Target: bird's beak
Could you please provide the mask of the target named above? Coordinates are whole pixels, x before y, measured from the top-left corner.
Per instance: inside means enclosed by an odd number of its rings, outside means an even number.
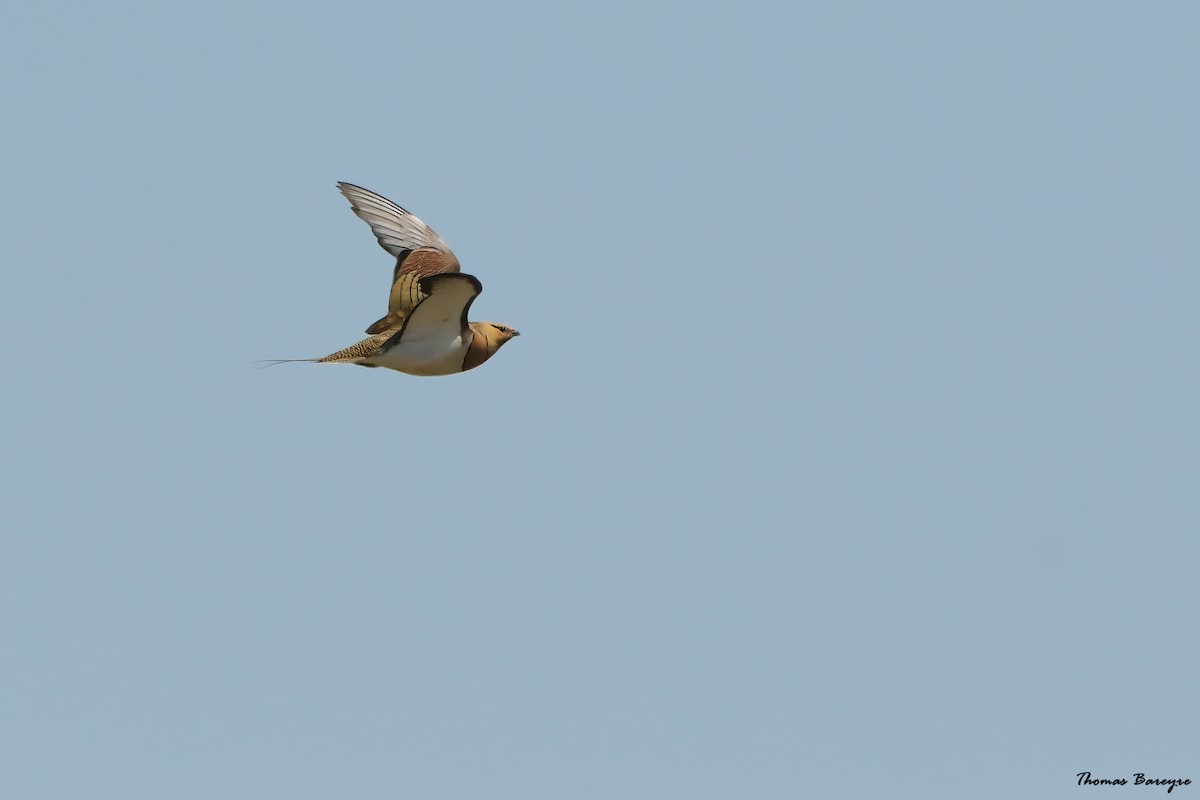
[[[512,332],[513,337],[516,337],[521,335],[519,331],[516,331],[515,328]]]

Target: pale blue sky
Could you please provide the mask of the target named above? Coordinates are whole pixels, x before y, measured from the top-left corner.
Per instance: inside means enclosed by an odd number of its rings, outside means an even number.
[[[0,199],[5,341],[0,754],[7,798],[519,798],[1084,797],[1073,775],[1199,777],[1196,619],[1200,465],[1197,360],[1200,12],[1194,3],[553,3],[161,4],[13,4],[0,25],[0,74],[7,117]],[[320,355],[350,343],[383,312],[391,263],[333,186],[342,179],[380,191],[430,222],[485,285],[473,316],[514,325],[525,334],[479,370],[446,379],[307,363],[255,370],[255,359]]]

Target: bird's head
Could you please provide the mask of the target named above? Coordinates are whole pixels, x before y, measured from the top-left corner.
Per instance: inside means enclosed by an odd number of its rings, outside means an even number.
[[[518,331],[508,326],[495,323],[485,322],[475,323],[477,328],[485,337],[488,343],[489,351],[493,353],[509,340],[520,335]]]
[[[471,322],[470,326],[473,332],[473,338],[464,359],[462,369],[466,371],[478,366],[489,359],[509,340],[519,335],[517,331],[507,326],[486,322]]]

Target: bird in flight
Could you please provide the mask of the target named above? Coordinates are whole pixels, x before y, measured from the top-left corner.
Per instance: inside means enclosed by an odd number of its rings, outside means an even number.
[[[396,258],[387,314],[367,328],[368,338],[321,358],[275,360],[272,364],[302,361],[321,363],[347,363],[370,367],[383,367],[418,376],[450,375],[482,365],[519,332],[510,327],[490,322],[469,322],[467,317],[471,304],[483,289],[478,278],[461,272],[459,261],[441,237],[417,217],[378,194],[350,183],[338,182],[338,188],[349,201],[353,212],[369,225],[382,248]]]

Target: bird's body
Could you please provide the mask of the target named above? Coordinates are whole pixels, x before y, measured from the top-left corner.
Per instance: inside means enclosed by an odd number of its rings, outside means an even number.
[[[387,314],[367,329],[368,338],[322,358],[293,360],[323,363],[350,363],[368,367],[382,367],[418,376],[448,375],[472,369],[490,358],[506,341],[520,334],[510,327],[493,323],[467,321],[467,314],[473,300],[483,289],[476,277],[461,273],[457,258],[439,236],[416,217],[380,195],[350,184],[338,183],[338,187],[349,200],[356,215],[369,224],[382,247],[397,258]]]
[[[394,346],[383,350],[373,358],[360,362],[364,366],[383,367],[418,376],[439,376],[463,371],[463,365],[473,337],[457,334],[450,338],[429,337],[403,340]]]

